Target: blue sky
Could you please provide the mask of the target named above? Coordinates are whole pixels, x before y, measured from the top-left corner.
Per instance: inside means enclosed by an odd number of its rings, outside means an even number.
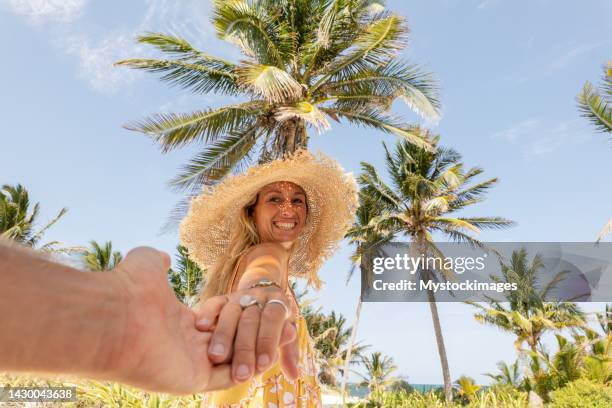
[[[22,183],[42,205],[42,220],[51,218],[62,206],[70,212],[47,234],[47,240],[59,240],[68,245],[85,245],[89,240],[112,241],[122,252],[139,245],[150,245],[173,253],[178,238],[157,233],[180,196],[167,188],[166,183],[198,149],[191,147],[164,155],[145,136],[129,132],[120,125],[156,112],[180,112],[228,103],[228,99],[213,95],[197,96],[165,86],[153,75],[112,67],[113,62],[123,58],[152,55],[150,50],[134,43],[133,36],[144,31],[176,32],[207,52],[237,61],[240,53],[218,40],[209,24],[210,4],[206,1],[151,0],[123,2],[95,2],[87,0],[0,0],[0,36],[5,39],[0,75],[0,108],[4,124],[1,137],[0,183]],[[605,17],[612,14],[612,2],[601,0],[581,2],[474,0],[438,0],[425,2],[389,1],[387,7],[407,17],[411,29],[410,44],[403,56],[423,65],[440,79],[442,87],[443,118],[434,130],[442,135],[442,143],[461,151],[468,166],[482,166],[486,175],[502,180],[485,202],[472,210],[473,214],[498,215],[515,220],[519,224],[511,230],[481,233],[480,239],[491,241],[592,241],[612,214],[612,144],[579,116],[574,99],[585,80],[599,82],[602,66],[612,55],[612,27]],[[365,304],[358,338],[393,357],[401,373],[414,383],[440,383],[441,376],[428,304]],[[472,308],[459,303],[439,305],[453,380],[465,373],[486,384],[483,373],[494,371],[497,360],[514,361],[513,337],[475,322]],[[311,146],[337,158],[347,171],[358,173],[360,160],[382,165],[382,140],[390,142],[395,138],[372,131],[333,123],[333,129],[311,139]],[[359,289],[357,278],[345,286],[350,250],[345,245],[320,273],[327,286],[317,295],[320,306],[340,312],[352,320]],[[393,108],[415,122],[420,119],[399,103]],[[586,310],[595,310],[602,305],[585,305]]]

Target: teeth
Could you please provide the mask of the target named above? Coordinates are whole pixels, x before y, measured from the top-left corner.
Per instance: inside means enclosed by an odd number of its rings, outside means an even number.
[[[295,227],[297,223],[289,223],[275,222],[274,225],[275,225],[279,228],[285,230],[291,230]]]

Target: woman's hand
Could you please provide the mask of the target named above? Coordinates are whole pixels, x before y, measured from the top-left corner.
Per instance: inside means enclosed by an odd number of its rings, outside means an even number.
[[[282,370],[288,378],[295,379],[298,375],[297,363],[298,355],[297,332],[293,313],[287,313],[291,304],[289,298],[278,287],[259,287],[239,290],[226,297],[224,301],[217,304],[218,308],[202,308],[197,312],[198,316],[196,327],[201,330],[214,330],[208,350],[209,360],[215,364],[231,364],[233,381],[242,382],[259,373],[263,372],[273,364],[280,354]],[[240,305],[240,299],[244,296],[253,296],[261,307],[256,304],[245,308]],[[271,300],[281,301],[287,308],[277,303],[267,303]]]

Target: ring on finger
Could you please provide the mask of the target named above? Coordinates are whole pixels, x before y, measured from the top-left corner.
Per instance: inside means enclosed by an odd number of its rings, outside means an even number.
[[[262,306],[254,296],[250,295],[242,295],[239,300],[239,304],[243,310],[251,306],[256,305],[261,309],[263,308]]]
[[[291,316],[291,312],[288,306],[282,301],[278,299],[271,299],[266,302],[266,305],[271,304],[280,304],[285,310],[285,314],[286,314],[285,318],[289,318]]]

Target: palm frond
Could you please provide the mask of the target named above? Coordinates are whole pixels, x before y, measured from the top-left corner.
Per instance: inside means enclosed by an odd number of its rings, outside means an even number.
[[[222,135],[240,128],[246,124],[252,122],[255,117],[263,112],[265,108],[265,101],[255,100],[239,104],[185,114],[177,114],[171,113],[154,115],[141,121],[126,125],[126,129],[141,132],[151,136],[154,140],[160,144],[163,152],[167,152],[175,148],[194,142],[209,142],[214,141]]]
[[[345,55],[329,63],[322,71],[322,75],[313,86],[312,92],[315,90],[335,74],[344,69],[358,69],[367,66],[383,65],[405,46],[405,36],[408,31],[403,18],[398,15],[392,14],[383,18],[375,20],[354,40],[352,46]]]
[[[275,103],[297,100],[302,97],[303,87],[287,72],[275,66],[245,63],[236,69],[239,85],[263,97],[269,101]]]
[[[588,118],[599,131],[608,133],[612,132],[612,102],[603,97],[595,90],[590,82],[586,82],[581,92],[577,98],[579,108],[582,113],[582,116]]]
[[[217,182],[234,169],[239,162],[248,157],[248,153],[257,141],[259,125],[255,123],[241,130],[238,130],[231,133],[227,136],[219,139],[205,150],[192,159],[190,163],[184,167],[182,171],[176,178],[171,181],[171,185],[181,190],[187,190],[196,191],[206,184],[211,184]]]
[[[253,2],[214,0],[212,21],[220,38],[239,46],[245,54],[261,64],[270,65],[283,68],[290,57],[293,46],[292,32],[286,28],[287,22],[266,13],[266,9]]]
[[[320,107],[321,110],[329,114],[334,114],[345,118],[352,123],[381,130],[387,133],[394,134],[403,138],[409,142],[424,149],[431,150],[432,148],[429,140],[423,138],[421,133],[417,131],[415,127],[397,122],[391,117],[373,109],[366,109],[355,112],[333,108],[326,108]]]
[[[300,118],[315,128],[319,134],[323,131],[330,129],[331,127],[325,116],[316,106],[304,101],[298,103],[294,106],[283,106],[278,108],[274,117],[279,123],[293,118]]]

